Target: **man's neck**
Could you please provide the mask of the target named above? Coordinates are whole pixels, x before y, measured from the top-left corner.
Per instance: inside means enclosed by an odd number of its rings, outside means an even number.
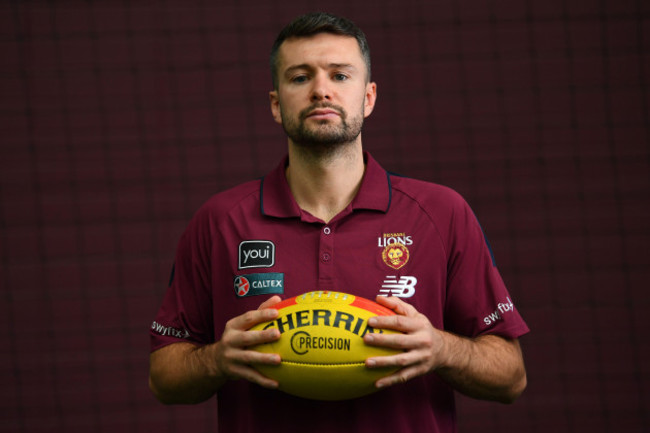
[[[327,223],[348,206],[357,194],[365,171],[365,167],[360,139],[358,143],[352,143],[326,155],[317,156],[313,153],[290,143],[289,148],[289,165],[286,171],[287,179],[292,193],[300,208]]]

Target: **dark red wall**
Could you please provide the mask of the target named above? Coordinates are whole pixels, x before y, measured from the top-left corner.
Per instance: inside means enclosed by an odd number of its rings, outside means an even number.
[[[63,1],[3,2],[0,8],[0,236],[1,432],[206,432],[215,430],[214,402],[192,407],[162,407],[147,389],[148,329],[166,286],[176,241],[192,213],[214,192],[265,173],[281,159],[286,145],[281,129],[272,121],[268,106],[268,50],[277,31],[298,13],[325,7],[320,2],[277,1]],[[522,340],[529,373],[529,389],[513,407],[460,399],[461,432],[649,432],[650,348],[647,323],[650,312],[650,121],[650,3],[640,0],[496,0],[329,2],[328,9],[356,20],[367,33],[373,51],[374,77],[379,87],[378,107],[364,130],[364,144],[388,170],[449,185],[462,193],[474,208],[492,244],[501,272],[532,332]]]

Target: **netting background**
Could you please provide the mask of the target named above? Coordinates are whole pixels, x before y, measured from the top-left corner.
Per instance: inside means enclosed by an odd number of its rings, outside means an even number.
[[[212,193],[268,172],[285,153],[285,138],[269,114],[267,93],[271,86],[266,58],[276,32],[296,14],[323,7],[318,1],[85,1],[4,1],[0,6],[0,337],[0,432],[215,432],[214,401],[196,406],[166,407],[156,402],[147,389],[148,330],[167,284],[175,243],[192,214]],[[353,18],[366,32],[373,50],[374,78],[379,84],[378,106],[364,129],[364,145],[388,170],[452,186],[470,201],[492,243],[501,272],[533,333],[522,340],[529,374],[529,389],[513,407],[459,398],[460,432],[649,432],[650,344],[648,336],[650,309],[650,117],[650,3],[642,0],[539,0],[351,1],[333,0],[327,10]]]

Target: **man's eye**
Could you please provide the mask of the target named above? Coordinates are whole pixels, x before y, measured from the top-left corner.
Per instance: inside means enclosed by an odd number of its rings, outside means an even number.
[[[307,76],[303,75],[301,75],[293,77],[291,81],[294,83],[298,83],[297,84],[306,82],[307,80]]]
[[[348,79],[348,76],[344,74],[340,73],[338,73],[334,75],[334,80],[339,81],[344,81]]]

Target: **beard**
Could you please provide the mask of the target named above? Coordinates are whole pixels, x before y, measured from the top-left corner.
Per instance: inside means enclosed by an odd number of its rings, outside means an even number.
[[[329,103],[320,102],[313,104],[300,112],[297,119],[290,118],[282,114],[282,125],[288,137],[299,147],[320,153],[329,153],[355,141],[359,136],[362,129],[364,117],[362,113],[355,117],[349,117],[347,113],[342,107]],[[324,108],[333,109],[339,113],[340,122],[334,122],[330,120],[321,120],[310,126],[306,124],[307,116],[314,110]]]

